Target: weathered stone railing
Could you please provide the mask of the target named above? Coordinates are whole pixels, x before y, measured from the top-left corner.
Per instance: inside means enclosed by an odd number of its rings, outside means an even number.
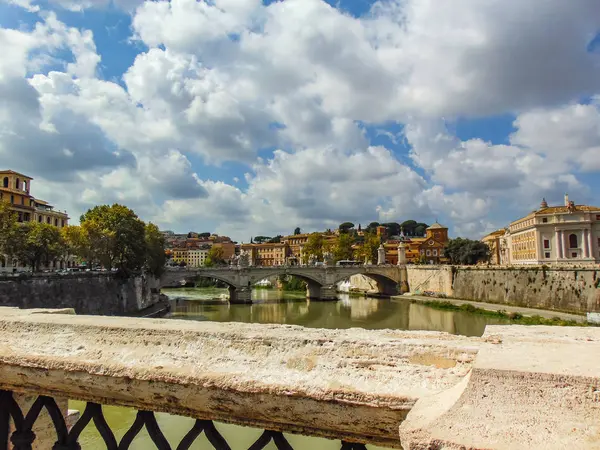
[[[261,325],[50,314],[6,308],[0,310],[0,442],[0,450],[10,440],[17,450],[33,448],[78,449],[77,436],[92,418],[110,449],[125,449],[144,426],[158,449],[187,449],[202,431],[217,450],[230,448],[211,421],[227,422],[267,430],[250,449],[261,449],[273,438],[278,449],[291,449],[282,433],[289,432],[341,440],[343,449],[361,448],[370,443],[387,447],[411,449],[440,448],[564,448],[588,448],[600,431],[600,362],[600,329],[502,326],[490,327],[482,339],[427,332],[305,329],[297,326]],[[198,419],[182,443],[168,444],[151,412],[168,412]],[[101,405],[128,406],[140,411],[134,424],[119,443],[104,420]],[[37,448],[31,430],[40,409],[46,406],[58,435]],[[89,406],[71,429],[64,421],[66,398],[87,401]]]

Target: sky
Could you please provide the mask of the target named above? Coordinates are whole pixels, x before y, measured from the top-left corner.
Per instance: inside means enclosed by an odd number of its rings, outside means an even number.
[[[74,221],[93,205],[118,202],[133,208],[142,219],[177,232],[212,231],[247,243],[251,236],[289,234],[298,226],[305,232],[336,227],[342,222],[438,221],[449,227],[451,236],[478,238],[538,208],[543,197],[551,204],[562,204],[565,191],[578,204],[600,204],[600,0],[378,0],[295,0],[273,1],[249,0],[0,0],[0,166],[33,176],[32,193],[69,212]]]

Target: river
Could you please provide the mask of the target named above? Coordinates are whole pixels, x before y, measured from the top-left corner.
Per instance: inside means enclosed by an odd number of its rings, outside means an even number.
[[[469,336],[480,336],[487,324],[502,323],[497,319],[461,312],[441,311],[416,303],[411,303],[409,299],[378,299],[340,294],[338,302],[325,302],[307,301],[304,292],[284,292],[266,289],[255,289],[252,294],[255,303],[250,305],[230,305],[226,300],[227,290],[214,288],[163,289],[163,292],[171,298],[172,308],[171,318],[177,320],[193,320],[204,321],[289,324],[318,328],[346,328],[424,330],[442,331]],[[258,438],[262,430],[217,423],[217,427],[224,436],[233,450],[246,449]],[[157,419],[163,432],[174,448],[193,425],[193,419],[157,413]],[[104,406],[104,415],[119,440],[135,420],[135,411],[128,408]],[[340,448],[340,442],[289,434],[285,435],[294,449],[332,450]],[[81,435],[80,442],[84,450],[98,450],[106,448],[94,427],[90,424]],[[129,448],[135,450],[155,449],[144,429]],[[196,450],[213,449],[203,434],[190,449]],[[84,402],[70,401],[70,408],[84,411]],[[380,446],[367,446],[371,450],[381,450]],[[266,449],[275,450],[272,442]]]

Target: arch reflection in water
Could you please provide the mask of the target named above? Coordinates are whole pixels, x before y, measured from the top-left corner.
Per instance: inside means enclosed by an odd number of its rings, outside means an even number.
[[[339,294],[339,301],[333,302],[307,301],[304,292],[284,292],[276,290],[259,289],[252,293],[255,304],[230,304],[218,296],[226,291],[210,288],[191,288],[183,289],[163,290],[172,300],[172,319],[203,320],[223,322],[267,323],[290,324],[316,328],[335,328],[340,329],[356,327],[368,329],[394,329],[439,331],[470,336],[481,336],[487,324],[504,323],[497,319],[461,312],[437,310],[417,303],[411,303],[409,298],[389,299],[380,299],[364,297],[351,297],[347,294]]]

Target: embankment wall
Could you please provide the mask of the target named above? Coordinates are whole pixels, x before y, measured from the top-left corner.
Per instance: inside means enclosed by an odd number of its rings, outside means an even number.
[[[21,308],[74,308],[77,314],[106,315],[120,315],[138,312],[162,301],[157,281],[153,278],[148,276],[139,276],[123,279],[113,273],[79,273],[75,274],[25,274],[0,276],[0,306],[15,306]]]
[[[580,313],[600,311],[600,267],[595,266],[581,267],[558,267],[536,266],[517,267],[481,266],[466,267],[454,266],[407,266],[407,274],[410,291],[414,293],[432,292],[444,296],[476,301]]]

